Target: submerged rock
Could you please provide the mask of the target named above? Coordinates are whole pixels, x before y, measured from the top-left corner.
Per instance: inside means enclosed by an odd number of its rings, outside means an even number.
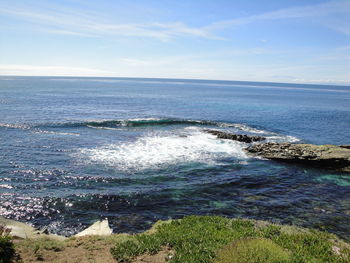
[[[250,143],[254,142],[261,141],[265,140],[266,138],[262,136],[253,136],[242,134],[238,134],[230,133],[214,130],[205,130],[206,132],[217,136],[217,138],[222,139],[226,139],[235,140],[241,142]]]
[[[260,156],[269,159],[284,161],[309,165],[320,168],[334,169],[343,172],[350,172],[350,149],[346,147],[331,145],[322,145],[302,144],[280,143],[266,143],[260,144],[252,145],[245,149],[248,152],[256,156]]]

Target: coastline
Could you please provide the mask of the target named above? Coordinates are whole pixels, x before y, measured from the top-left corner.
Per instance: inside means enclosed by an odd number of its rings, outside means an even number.
[[[0,258],[0,263],[15,262],[52,262],[55,257],[55,262],[91,262],[91,258],[105,263],[112,262],[160,262],[207,262],[232,263],[226,260],[232,253],[236,256],[243,253],[249,258],[254,258],[250,251],[236,251],[250,246],[263,248],[262,253],[272,254],[265,251],[272,247],[274,252],[279,251],[280,257],[278,262],[294,262],[291,258],[300,256],[305,257],[306,261],[294,261],[298,262],[307,262],[311,259],[316,259],[318,255],[310,255],[306,252],[313,243],[327,247],[328,251],[322,251],[336,261],[319,261],[323,262],[350,262],[350,244],[333,234],[312,229],[288,225],[279,225],[269,222],[250,219],[230,219],[218,216],[187,216],[181,219],[157,222],[147,231],[137,234],[114,234],[108,223],[107,219],[96,222],[84,230],[74,235],[67,237],[48,233],[45,229],[39,230],[25,223],[0,217],[0,225],[3,229],[0,236],[10,246],[15,252],[10,260]],[[277,143],[264,142],[266,138],[259,136],[240,135],[211,130],[206,130],[220,139],[235,140],[246,142],[250,146],[244,150],[254,156],[274,160],[312,166],[319,168],[332,169],[349,172],[350,150],[348,146]],[[212,249],[211,254],[202,260],[199,251],[186,255],[173,239],[186,237],[187,232],[191,232],[190,240],[199,236],[202,232],[213,231],[210,226],[214,222],[215,228],[227,228],[215,239],[219,239],[233,231],[227,225],[242,224],[231,237],[231,244],[227,238],[207,250]],[[311,245],[302,240],[301,247],[305,254],[299,255],[300,251],[295,250],[287,244],[279,243],[281,239],[297,238],[297,242],[305,238],[313,240]],[[176,229],[183,221],[191,221],[184,229]],[[66,250],[73,254],[76,261],[67,258]],[[162,236],[162,231],[170,231],[173,238],[167,234],[165,240]],[[168,225],[175,224],[175,228],[166,229]],[[200,229],[196,229],[196,225],[201,224],[204,222]],[[148,240],[149,236],[156,236],[156,238]],[[87,261],[84,261],[84,255],[88,255]],[[201,248],[196,246],[191,249],[197,250]],[[173,241],[175,245],[168,245]],[[6,251],[5,247],[0,251]],[[240,262],[251,262],[249,261],[236,261]],[[213,245],[211,240],[208,244]],[[143,241],[144,237],[148,241]],[[180,233],[180,237],[176,237]]]
[[[331,240],[339,240],[334,235],[314,230],[319,229],[325,230],[349,241],[349,175],[349,146],[334,146],[350,143],[347,131],[347,96],[339,96],[339,90],[306,87],[298,89],[288,86],[271,88],[268,84],[226,86],[221,83],[130,80],[126,81],[84,80],[47,79],[30,80],[17,79],[6,83],[2,110],[7,117],[0,124],[4,141],[2,165],[5,176],[0,185],[3,192],[1,206],[2,215],[26,221],[44,230],[40,231],[16,220],[8,223],[18,230],[13,241],[17,250],[27,254],[34,263],[37,258],[51,263],[56,256],[76,257],[89,262],[101,251],[110,257],[111,262],[115,262],[110,251],[113,247],[115,257],[130,257],[134,260],[145,255],[182,253],[177,243],[190,244],[186,238],[194,238],[199,245],[190,249],[199,250],[203,239],[204,253],[209,250],[211,259],[231,241],[233,250],[242,245],[264,243],[263,247],[274,247],[281,252],[282,257],[289,257],[295,249],[280,242],[281,237],[290,240],[281,230],[292,224],[311,228],[298,228],[297,237],[303,239],[305,232],[310,233],[304,241],[325,244],[324,254],[333,256],[341,248]],[[174,217],[170,228],[162,227],[162,236],[156,231],[147,240],[145,230],[158,220],[166,220]],[[75,236],[70,236],[95,219],[108,217],[113,229],[122,233],[130,232],[139,234],[112,234],[107,222],[101,220]],[[254,220],[229,219],[215,215],[261,219],[282,224],[262,223],[263,227],[257,227]],[[211,235],[215,237],[219,228],[224,230],[218,236],[227,238],[219,244],[204,238]],[[210,217],[190,216],[194,213]],[[68,236],[48,235],[49,232]],[[239,228],[232,227],[233,222],[238,223]],[[24,89],[30,83],[33,89]],[[88,86],[90,92],[82,92]],[[24,97],[17,96],[20,90]],[[163,96],[152,97],[155,93]],[[73,90],[77,96],[71,96]]]
[[[68,262],[73,263],[102,262],[106,263],[113,262],[156,262],[160,263],[171,262],[213,262],[224,263],[227,257],[233,253],[236,257],[240,257],[244,254],[240,262],[257,262],[255,261],[245,261],[247,257],[251,259],[256,257],[248,247],[253,246],[255,253],[267,256],[267,262],[278,262],[273,260],[276,255],[281,262],[320,262],[350,262],[350,244],[334,235],[316,230],[289,225],[279,225],[264,221],[248,219],[230,219],[218,216],[188,216],[181,219],[164,221],[159,221],[153,225],[151,229],[139,234],[114,234],[110,231],[107,221],[98,221],[80,233],[70,237],[58,236],[44,233],[26,224],[17,221],[0,218],[0,223],[6,227],[12,229],[11,234],[16,254],[9,261],[5,258],[3,262]],[[301,261],[292,261],[299,258]],[[25,237],[21,232],[25,232]]]

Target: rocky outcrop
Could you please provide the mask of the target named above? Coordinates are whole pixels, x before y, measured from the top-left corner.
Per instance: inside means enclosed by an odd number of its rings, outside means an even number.
[[[347,148],[345,149],[350,149],[350,145],[341,145],[338,147]]]
[[[74,236],[78,237],[93,235],[106,236],[107,236],[112,234],[112,230],[109,226],[107,218],[106,220],[100,221],[95,222],[95,223],[86,229],[79,233]]]
[[[31,239],[48,238],[56,240],[63,240],[66,238],[65,237],[57,235],[51,234],[47,234],[40,230],[36,229],[29,225],[24,223],[13,220],[7,219],[0,216],[0,225],[1,225],[10,230],[9,233],[12,237],[22,239]]]
[[[32,239],[47,238],[57,240],[63,240],[67,237],[52,234],[48,234],[45,230],[39,230],[27,224],[13,220],[7,219],[0,216],[0,225],[4,226],[5,228],[10,230],[9,233],[12,237],[22,239]],[[111,235],[113,231],[109,226],[108,220],[107,219],[96,222],[89,227],[75,235],[75,237],[90,236],[90,235],[107,236]]]
[[[266,138],[262,136],[253,136],[242,134],[237,134],[224,132],[216,130],[205,130],[206,132],[214,135],[218,137],[216,138],[222,139],[226,139],[235,140],[241,142],[249,143],[261,141],[265,140]]]
[[[270,143],[263,143],[250,145],[250,146],[244,150],[252,155],[274,160],[276,160],[293,163],[297,163],[312,166],[318,168],[323,168],[336,170],[342,172],[350,172],[350,145],[342,145],[338,146],[334,145],[324,145],[302,144],[268,142]],[[260,142],[265,140],[266,138],[262,136],[253,136],[242,134],[237,134],[214,130],[205,130],[206,132],[216,136],[220,139],[228,139],[246,143]]]
[[[322,145],[302,144],[280,143],[266,143],[260,144],[252,145],[245,149],[248,153],[269,159],[302,164],[309,165],[320,168],[332,169],[343,172],[350,172],[350,148],[333,145]]]

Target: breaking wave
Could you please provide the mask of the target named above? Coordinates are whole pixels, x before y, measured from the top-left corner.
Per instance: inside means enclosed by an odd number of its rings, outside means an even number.
[[[192,127],[219,128],[227,129],[231,132],[243,132],[253,134],[261,134],[266,136],[268,141],[275,142],[280,142],[284,141],[293,142],[301,141],[297,138],[289,135],[284,135],[250,126],[245,124],[237,123],[232,123],[216,121],[202,120],[170,119],[172,118],[134,118],[136,119],[114,120],[97,120],[77,122],[72,122],[52,123],[32,125],[26,124],[16,124],[0,123],[0,128],[29,130],[35,133],[79,136],[81,134],[74,132],[66,132],[49,130],[45,130],[45,128],[51,129],[70,128],[79,128],[83,127],[96,129],[117,130],[125,128],[137,128],[159,126],[182,126],[186,128]]]
[[[183,125],[210,125],[219,126],[216,122],[196,120],[173,119],[147,118],[142,119],[137,119],[115,120],[97,120],[81,122],[73,122],[53,124],[53,126],[60,127],[80,127],[101,128],[105,128],[126,127],[132,127],[155,126],[160,126]]]
[[[79,152],[81,159],[93,163],[98,163],[113,167],[119,170],[139,170],[159,168],[169,165],[180,163],[189,163],[194,162],[198,163],[215,164],[221,159],[226,158],[233,158],[241,160],[248,158],[243,150],[244,144],[239,142],[227,140],[219,140],[213,135],[205,133],[197,129],[185,129],[178,133],[164,133],[152,134],[141,137],[135,141],[118,144],[113,144],[91,149],[81,149]]]
[[[115,120],[96,120],[80,122],[71,122],[61,123],[47,124],[44,126],[50,127],[67,128],[80,127],[84,127],[102,129],[111,129],[127,127],[137,127],[160,126],[208,126],[224,128],[235,128],[235,129],[251,133],[270,134],[270,132],[249,126],[244,124],[234,123],[219,122],[215,121],[201,120],[193,120],[165,118],[136,118],[138,119]]]

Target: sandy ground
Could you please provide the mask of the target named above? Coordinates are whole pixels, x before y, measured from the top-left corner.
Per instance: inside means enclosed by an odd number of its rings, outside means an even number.
[[[116,263],[116,260],[111,255],[110,250],[115,244],[114,240],[110,238],[105,238],[93,236],[87,236],[85,237],[79,237],[69,240],[63,241],[55,241],[51,244],[44,240],[41,242],[37,240],[34,241],[29,239],[25,240],[15,240],[16,248],[18,255],[17,262],[30,263],[41,263],[45,262],[62,263]],[[175,254],[170,248],[164,247],[160,252],[154,255],[141,255],[131,262],[138,263],[165,263]]]

